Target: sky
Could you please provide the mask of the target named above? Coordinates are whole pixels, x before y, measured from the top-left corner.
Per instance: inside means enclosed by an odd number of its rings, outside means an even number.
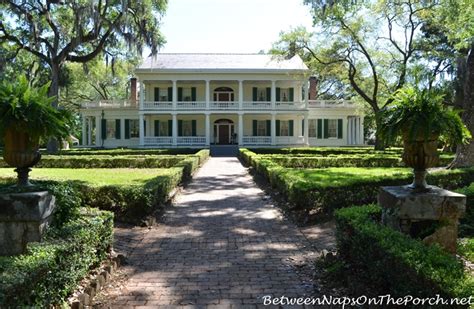
[[[272,43],[278,40],[280,32],[289,30],[298,26],[304,26],[310,28],[312,24],[309,7],[303,5],[303,0],[169,0],[166,14],[162,21],[161,30],[165,37],[167,42],[159,52],[166,53],[256,53],[262,50],[267,51],[272,47]]]

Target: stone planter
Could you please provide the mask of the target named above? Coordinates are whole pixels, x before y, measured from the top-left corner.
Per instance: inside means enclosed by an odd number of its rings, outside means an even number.
[[[427,139],[421,134],[410,138],[409,132],[405,131],[403,134],[404,151],[402,155],[403,162],[409,167],[413,167],[414,178],[413,183],[408,187],[416,191],[426,191],[430,189],[426,182],[427,168],[434,167],[439,161],[439,156],[437,151],[438,139],[438,135],[433,134]]]
[[[43,233],[51,221],[55,206],[55,197],[48,192],[9,193],[0,195],[0,255],[16,255],[24,252],[28,242],[41,241]]]
[[[21,128],[27,124],[20,124],[16,126],[13,126],[6,130],[4,138],[5,146],[3,154],[3,157],[6,163],[15,168],[18,175],[18,180],[17,185],[22,187],[31,186],[28,175],[31,169],[30,168],[39,162],[41,156],[38,150],[39,148],[39,138],[33,138]]]

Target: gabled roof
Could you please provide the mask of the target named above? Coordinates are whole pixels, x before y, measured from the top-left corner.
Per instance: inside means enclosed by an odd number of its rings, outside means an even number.
[[[210,53],[202,54],[194,54],[178,53],[168,54],[162,53],[152,57],[147,58],[137,69],[139,71],[158,70],[156,71],[164,70],[177,71],[184,70],[219,71],[223,70],[240,71],[306,71],[309,70],[300,57],[297,55],[289,59],[279,56],[264,54],[214,54]]]

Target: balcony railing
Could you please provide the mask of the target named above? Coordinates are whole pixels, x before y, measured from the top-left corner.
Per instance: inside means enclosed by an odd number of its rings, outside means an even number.
[[[308,107],[311,108],[354,108],[355,104],[348,100],[309,100],[308,103]]]
[[[291,136],[285,137],[287,136],[279,136],[277,137],[276,138],[276,144],[279,145],[295,145],[304,144],[304,137],[302,136],[297,136],[295,137]]]
[[[173,143],[173,138],[171,137],[150,137],[146,136],[145,138],[144,136],[144,141],[145,145],[164,146],[171,146]]]
[[[238,110],[239,108],[239,102],[233,101],[211,101],[209,105],[211,110]]]
[[[275,105],[275,109],[282,110],[297,110],[304,109],[305,107],[305,103],[303,102],[276,102]]]
[[[169,101],[147,101],[143,102],[143,110],[173,110],[173,102]]]
[[[243,102],[243,109],[246,110],[271,110],[272,106],[272,103],[268,101],[259,101],[255,102],[251,101],[252,102]]]
[[[178,146],[205,146],[206,144],[206,137],[204,136],[180,136],[182,137],[177,137],[177,142]]]
[[[134,102],[126,100],[99,100],[101,101],[93,102],[87,102],[82,104],[82,108],[86,109],[95,108],[125,108],[138,107],[138,101]]]
[[[182,102],[177,102],[176,109],[179,110],[201,110],[206,109],[206,102],[204,101],[195,101],[191,102],[189,101],[184,101]]]

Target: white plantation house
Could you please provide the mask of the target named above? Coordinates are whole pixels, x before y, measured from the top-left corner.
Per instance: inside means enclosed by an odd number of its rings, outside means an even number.
[[[298,55],[290,59],[262,54],[159,54],[155,57],[146,59],[135,71],[136,77],[131,80],[131,98],[127,101],[102,101],[83,104],[81,111],[83,118],[83,146],[122,147],[207,147],[211,145],[234,145],[254,147],[289,146],[339,146],[363,144],[363,116],[351,102],[316,100],[316,79],[309,77],[309,70]]]

